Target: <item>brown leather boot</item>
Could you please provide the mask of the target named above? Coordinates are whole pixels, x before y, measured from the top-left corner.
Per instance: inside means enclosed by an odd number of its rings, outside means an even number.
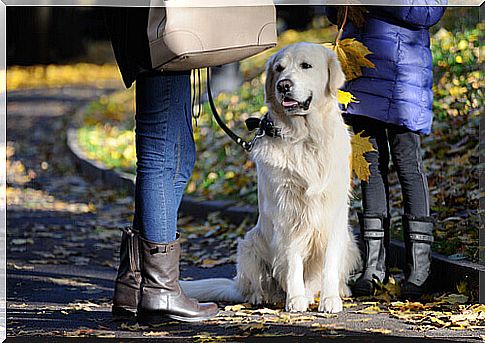
[[[164,317],[168,317],[172,319],[187,322],[193,322],[206,320],[214,316],[218,313],[218,306],[214,303],[200,303],[196,300],[188,297],[183,292],[179,284],[179,274],[180,242],[177,233],[177,240],[166,244],[161,244],[148,241],[140,237],[141,261],[142,284],[141,285],[141,297],[138,305],[137,318],[139,323],[147,324],[160,322]]]
[[[123,233],[121,241],[120,254],[120,263],[115,283],[115,288],[113,298],[112,314],[115,319],[122,319],[135,316],[138,302],[140,297],[140,291],[141,277],[139,257],[139,235],[137,231],[131,228],[122,228]]]

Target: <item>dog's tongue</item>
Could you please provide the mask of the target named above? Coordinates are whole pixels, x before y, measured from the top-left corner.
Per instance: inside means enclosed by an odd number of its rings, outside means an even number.
[[[285,107],[289,107],[293,106],[298,105],[298,102],[294,100],[286,99],[284,101],[283,99],[282,105]]]

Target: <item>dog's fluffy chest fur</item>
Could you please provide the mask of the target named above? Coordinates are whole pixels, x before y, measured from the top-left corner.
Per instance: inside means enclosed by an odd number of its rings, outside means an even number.
[[[254,149],[252,156],[257,166],[258,180],[258,200],[260,208],[260,213],[272,214],[270,220],[274,230],[284,235],[290,233],[288,231],[298,232],[298,228],[309,225],[319,232],[318,217],[311,213],[320,213],[318,206],[322,206],[326,190],[325,179],[329,174],[329,166],[324,164],[320,155],[322,153],[317,146],[315,141],[308,140],[296,142],[286,141],[280,138],[264,137]]]

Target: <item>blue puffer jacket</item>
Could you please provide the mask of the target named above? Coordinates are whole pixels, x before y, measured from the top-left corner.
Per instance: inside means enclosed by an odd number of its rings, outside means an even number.
[[[354,27],[351,22],[347,21],[342,38],[354,38],[364,44],[372,53],[366,57],[375,64],[376,68],[362,68],[363,76],[346,83],[343,90],[351,92],[360,102],[349,104],[346,111],[351,114],[368,116],[384,122],[404,126],[411,130],[426,134],[430,133],[432,121],[432,55],[429,47],[430,41],[428,28],[437,23],[444,13],[446,7],[423,7],[409,6],[405,7],[385,6],[368,6],[365,25],[361,31]],[[336,8],[327,8],[327,13],[331,21],[336,22]],[[405,4],[412,4],[413,0],[399,2]]]

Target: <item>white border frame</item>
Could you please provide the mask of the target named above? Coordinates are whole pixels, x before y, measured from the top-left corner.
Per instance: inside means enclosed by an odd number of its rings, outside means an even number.
[[[41,0],[37,1],[27,0],[0,0],[0,153],[1,157],[0,166],[0,283],[0,338],[3,342],[6,338],[6,227],[6,88],[6,6],[86,6],[149,7],[152,0],[69,0],[65,1],[53,0]],[[323,0],[274,0],[275,5],[384,5],[403,6],[408,4],[400,4],[398,0],[393,1],[389,0],[331,0],[327,1]],[[485,0],[416,0],[416,5],[429,6],[435,5],[448,6],[457,6],[478,7],[482,5]],[[480,287],[480,303],[485,302],[485,287]],[[218,4],[226,2],[226,6],[234,5],[231,0],[217,0]],[[485,235],[480,235],[482,239],[480,241],[480,246],[485,245]],[[485,275],[480,275],[480,283],[485,283]],[[163,1],[157,0],[161,4],[158,6],[163,6]],[[197,6],[203,6],[201,2],[197,2]]]

